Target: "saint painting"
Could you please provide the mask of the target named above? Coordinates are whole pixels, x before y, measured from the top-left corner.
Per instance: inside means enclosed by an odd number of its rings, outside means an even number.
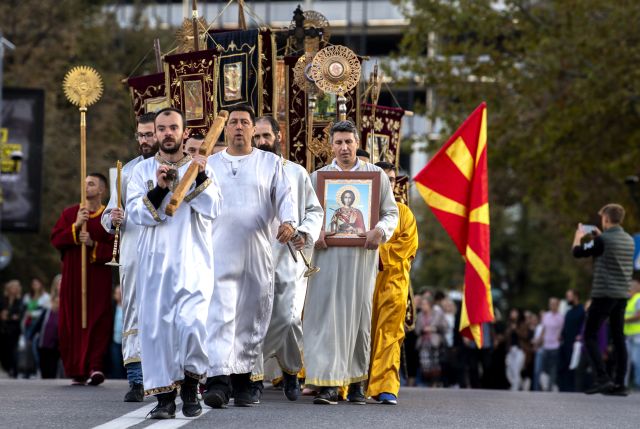
[[[354,191],[350,189],[345,189],[339,196],[339,200],[343,205],[335,211],[331,219],[330,226],[330,232],[341,234],[356,234],[365,233],[366,229],[363,214],[358,208],[353,207],[356,197]]]
[[[204,109],[202,80],[183,80],[184,98],[184,108],[185,116],[187,121],[200,120],[204,118]]]
[[[234,63],[230,63],[224,64],[224,100],[227,101],[242,100],[242,62],[236,62]]]

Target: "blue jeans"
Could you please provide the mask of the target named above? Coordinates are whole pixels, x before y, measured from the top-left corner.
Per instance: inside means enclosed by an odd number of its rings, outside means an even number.
[[[557,372],[559,356],[560,356],[559,349],[542,349],[542,362],[541,366],[542,372],[546,373],[549,377],[549,384],[547,388],[548,391],[551,391],[556,383],[557,377]]]
[[[539,381],[540,379],[540,375],[542,371],[542,349],[538,349],[535,353],[534,358],[534,365],[532,385],[532,391],[540,391],[540,386]]]
[[[127,374],[127,378],[130,385],[135,384],[143,384],[143,378],[141,362],[132,362],[125,365]]]
[[[633,367],[633,382],[635,389],[640,389],[640,338],[627,337],[627,342],[629,361],[631,367]],[[627,371],[627,375],[628,377],[631,371]],[[632,383],[627,383],[628,386]],[[637,334],[635,337],[639,337]]]

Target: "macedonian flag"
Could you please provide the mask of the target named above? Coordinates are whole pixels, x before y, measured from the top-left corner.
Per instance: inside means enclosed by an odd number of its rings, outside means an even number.
[[[483,343],[481,324],[494,320],[490,283],[490,240],[488,192],[487,143],[486,120],[486,103],[482,103],[466,120],[424,168],[414,178],[419,192],[454,242],[466,262],[464,289],[461,313],[460,328],[462,335],[474,340],[479,348]]]

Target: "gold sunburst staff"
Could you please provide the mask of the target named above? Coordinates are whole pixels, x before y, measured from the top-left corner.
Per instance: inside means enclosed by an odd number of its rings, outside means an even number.
[[[88,107],[98,101],[102,94],[102,80],[100,76],[93,68],[85,66],[79,66],[71,69],[65,76],[63,83],[63,87],[65,95],[70,102],[79,107],[80,115],[80,159],[81,200],[80,207],[86,207],[86,187],[85,183],[86,175],[86,113]],[[85,329],[87,325],[87,296],[86,274],[87,270],[86,263],[87,252],[86,251],[86,246],[83,242],[81,245],[81,278],[82,328]],[[86,222],[82,226],[82,231],[86,233]]]

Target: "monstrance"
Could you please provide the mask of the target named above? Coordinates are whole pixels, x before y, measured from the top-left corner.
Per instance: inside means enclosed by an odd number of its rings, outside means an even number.
[[[87,107],[98,101],[102,94],[103,89],[102,80],[100,76],[95,69],[85,66],[78,66],[71,69],[65,76],[63,83],[63,89],[66,97],[72,104],[79,107],[80,115],[80,158],[81,156],[80,180],[81,200],[80,207],[86,207],[86,189],[85,185],[86,175],[86,117]],[[86,246],[83,242],[81,246],[81,276],[82,328],[85,329],[87,325],[87,311],[86,258]],[[86,233],[86,222],[82,227],[82,231]]]

